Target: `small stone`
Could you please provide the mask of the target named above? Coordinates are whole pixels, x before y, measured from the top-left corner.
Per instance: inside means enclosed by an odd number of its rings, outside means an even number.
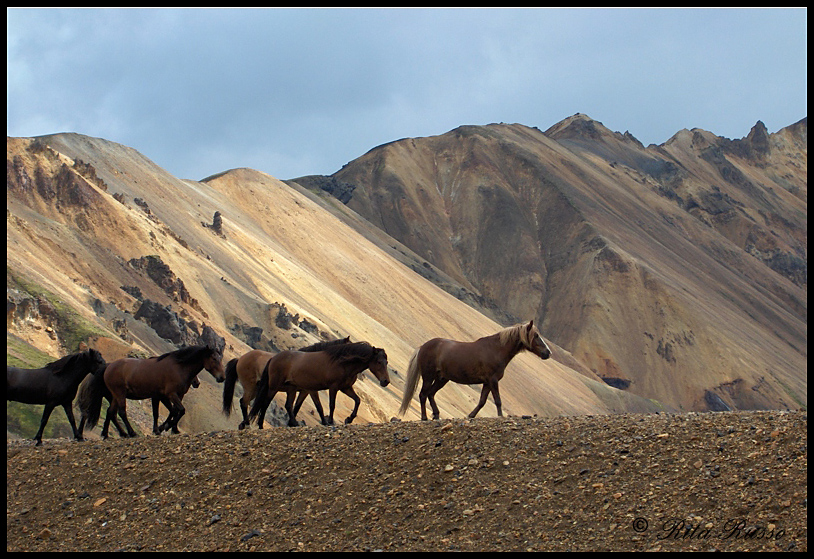
[[[52,533],[49,528],[45,528],[38,534],[37,538],[40,539],[50,539],[52,535]]]

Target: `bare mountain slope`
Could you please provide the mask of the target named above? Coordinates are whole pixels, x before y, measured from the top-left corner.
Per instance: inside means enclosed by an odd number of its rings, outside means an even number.
[[[178,346],[133,315],[149,300],[166,309],[184,341],[194,340],[208,327],[226,340],[225,361],[263,343],[268,349],[294,347],[345,334],[387,349],[393,383],[385,389],[364,380],[357,385],[363,400],[359,421],[386,421],[397,413],[406,365],[414,349],[432,336],[472,339],[498,331],[500,326],[398,262],[393,256],[339,220],[308,196],[265,174],[240,168],[198,182],[176,179],[130,147],[70,133],[31,139],[9,138],[7,142],[7,275],[9,290],[8,329],[55,357],[74,350],[62,323],[43,309],[56,302],[90,333],[82,340],[101,349],[108,361],[130,353],[152,355]],[[548,415],[658,410],[660,405],[609,387],[571,367],[587,369],[558,347],[553,361],[543,362],[525,354],[512,363],[501,388],[507,413]],[[238,418],[225,419],[219,412],[219,388],[205,372],[202,387],[187,395],[189,412],[180,425],[189,431],[235,428]],[[438,397],[444,416],[462,416],[474,407],[478,393],[469,387],[449,386]],[[340,395],[338,418],[349,414],[348,400]],[[216,212],[220,213],[221,231],[210,225]],[[481,413],[494,415],[491,402]],[[32,291],[44,295],[31,304]],[[300,415],[312,424],[312,414]]]
[[[400,140],[375,148],[323,181],[337,186],[346,204],[478,296],[518,319],[538,318],[545,333],[608,383],[682,409],[771,408],[806,405],[807,316],[807,120],[770,135],[760,122],[745,139],[731,141],[701,130],[683,131],[661,146],[645,147],[632,136],[613,132],[580,113],[544,132],[519,125],[463,126],[441,136]]]

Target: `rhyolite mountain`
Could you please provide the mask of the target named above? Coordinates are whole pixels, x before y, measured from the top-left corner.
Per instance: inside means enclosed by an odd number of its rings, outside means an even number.
[[[505,413],[542,415],[740,408],[778,408],[806,406],[806,120],[770,135],[760,122],[745,139],[730,141],[699,130],[681,131],[663,145],[644,147],[629,134],[614,133],[581,114],[543,131],[519,125],[464,126],[437,137],[399,140],[371,150],[330,177],[312,176],[283,182],[258,171],[236,168],[197,182],[176,178],[130,147],[73,133],[7,140],[7,355],[26,362],[30,345],[55,358],[76,349],[80,342],[99,348],[108,360],[127,355],[151,355],[203,340],[224,344],[226,361],[256,347],[272,352],[347,335],[387,349],[393,382],[385,389],[363,378],[357,385],[363,400],[358,421],[387,421],[397,412],[406,365],[415,348],[433,336],[470,340],[532,317],[554,350],[554,359],[543,362],[525,353],[512,362],[501,385]],[[204,373],[201,387],[186,395],[185,430],[235,428],[239,418],[220,414],[220,388]],[[479,390],[450,384],[438,394],[443,416],[463,416],[474,407]],[[350,400],[339,395],[338,417],[348,414]],[[313,423],[310,406],[299,417]],[[480,414],[494,415],[491,402]],[[150,424],[143,409],[138,420]]]
[[[613,132],[583,114],[576,114],[544,131],[520,125],[463,126],[439,136],[405,139],[378,146],[329,177],[304,177],[294,181],[331,192],[356,213],[408,247],[459,284],[457,294],[521,320],[536,319],[542,332],[610,385],[687,410],[795,407],[807,402],[807,118],[770,135],[761,121],[743,139],[729,140],[699,129],[680,131],[662,145],[644,146],[629,133]]]

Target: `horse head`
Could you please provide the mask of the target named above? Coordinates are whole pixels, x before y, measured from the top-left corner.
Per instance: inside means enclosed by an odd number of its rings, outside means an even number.
[[[369,369],[379,381],[381,386],[384,387],[388,385],[390,381],[389,378],[387,356],[384,349],[374,347],[372,359],[369,365]]]
[[[216,349],[208,347],[209,351],[206,356],[203,362],[203,368],[207,370],[219,383],[225,381],[225,372],[222,363],[222,354]]]
[[[101,374],[103,374],[107,366],[107,364],[103,357],[99,351],[95,349],[88,349],[88,358],[89,362],[88,367],[91,373],[95,376]]]
[[[525,332],[523,337],[522,337],[525,348],[533,353],[542,359],[548,359],[551,354],[551,350],[541,336],[539,332],[531,320],[528,325],[524,327]]]

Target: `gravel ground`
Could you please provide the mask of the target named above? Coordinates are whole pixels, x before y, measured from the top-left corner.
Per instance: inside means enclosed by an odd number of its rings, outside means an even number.
[[[286,551],[459,550],[464,551],[807,550],[807,412],[774,411],[669,415],[624,415],[542,418],[518,417],[236,431],[101,441],[46,440],[38,449],[29,441],[7,441],[7,551]]]

